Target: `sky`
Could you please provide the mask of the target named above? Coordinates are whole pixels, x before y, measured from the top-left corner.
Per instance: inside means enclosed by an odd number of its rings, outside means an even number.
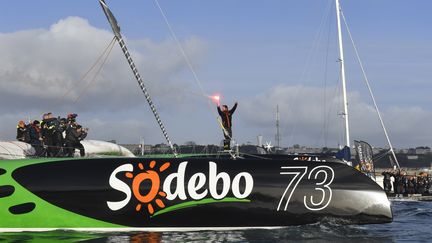
[[[238,100],[239,105],[234,117],[233,136],[238,144],[256,143],[258,134],[275,144],[276,105],[280,111],[281,146],[295,145],[335,147],[344,143],[343,121],[340,115],[342,107],[336,32],[336,20],[333,0],[207,1],[192,0],[178,1],[159,0],[131,1],[106,1],[120,24],[123,35],[169,135],[173,143],[182,144],[191,141],[202,144],[219,144],[223,137],[217,121],[216,107],[206,97],[220,93],[222,103],[231,106]],[[141,137],[149,144],[164,143],[164,138],[128,65],[116,42],[99,73],[94,70],[82,78],[101,55],[112,39],[113,34],[97,0],[52,1],[48,0],[29,1],[17,0],[5,4],[0,11],[0,140],[14,140],[18,121],[40,119],[43,113],[52,112],[58,117],[73,112],[78,114],[78,121],[89,129],[89,139],[115,140],[119,143],[138,143]],[[397,148],[432,146],[432,81],[432,29],[431,1],[376,0],[342,1],[341,6],[373,90],[393,145]],[[345,59],[349,105],[351,139],[369,141],[373,146],[386,147],[386,140],[365,84],[349,37],[344,27]],[[158,2],[175,34],[174,39],[156,3]],[[179,45],[184,51],[192,67],[185,60]]]

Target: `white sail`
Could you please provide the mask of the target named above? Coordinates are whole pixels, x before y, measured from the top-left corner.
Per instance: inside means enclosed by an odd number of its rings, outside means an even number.
[[[18,141],[0,141],[0,159],[5,159],[9,160],[10,159],[23,159],[27,157],[27,156],[31,156],[35,154],[35,150],[30,144]]]
[[[112,143],[103,141],[95,140],[85,140],[80,142],[84,145],[84,147],[86,152],[86,156],[90,156],[91,157],[99,154],[116,153],[116,155],[124,156],[129,157],[135,157],[135,156],[131,151],[124,147],[117,144]],[[77,151],[75,155],[75,156],[79,156],[79,152]]]

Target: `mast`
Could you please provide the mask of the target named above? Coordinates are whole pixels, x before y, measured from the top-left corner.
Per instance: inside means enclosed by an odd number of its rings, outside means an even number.
[[[142,91],[159,126],[175,157],[178,155],[169,137],[161,120],[148,91],[143,81],[133,60],[128,50],[120,32],[120,28],[116,19],[105,2],[105,0],[98,0],[109,22],[114,33],[115,37],[119,44],[121,48],[138,83]]]
[[[337,21],[338,35],[339,51],[340,73],[342,82],[343,94],[343,103],[344,109],[343,114],[345,121],[345,133],[346,143],[345,141],[346,146],[350,147],[350,141],[349,124],[348,107],[346,82],[345,75],[344,58],[343,45],[341,27],[340,15],[341,9],[339,4],[339,0],[335,0],[336,11]]]

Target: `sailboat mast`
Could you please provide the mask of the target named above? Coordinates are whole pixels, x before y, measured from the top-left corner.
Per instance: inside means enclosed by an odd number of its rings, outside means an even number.
[[[341,10],[339,3],[339,0],[335,0],[337,23],[338,35],[339,51],[340,73],[341,77],[343,93],[343,102],[344,110],[343,114],[345,121],[345,130],[346,146],[350,147],[350,143],[349,122],[348,109],[347,92],[345,74],[344,58],[343,45],[341,26],[340,12]]]
[[[111,26],[115,36],[124,54],[135,77],[142,91],[159,126],[175,157],[177,156],[177,152],[172,143],[169,137],[161,120],[154,104],[143,81],[133,60],[128,50],[120,32],[120,28],[117,21],[105,2],[105,0],[98,0]]]

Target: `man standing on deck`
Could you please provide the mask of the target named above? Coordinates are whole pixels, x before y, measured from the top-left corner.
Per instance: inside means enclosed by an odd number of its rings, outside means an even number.
[[[30,128],[29,132],[30,136],[30,143],[35,149],[35,155],[36,157],[40,157],[44,155],[45,154],[45,150],[44,150],[42,145],[43,141],[43,139],[41,135],[41,129],[42,129],[39,121],[38,120],[34,120],[31,125]]]
[[[387,193],[390,193],[392,188],[391,183],[391,176],[392,176],[391,172],[387,171],[383,171],[385,172],[382,172],[383,177],[384,175],[383,183],[384,187],[384,191]]]
[[[79,149],[81,158],[85,156],[85,149],[83,145],[82,146],[81,141],[85,139],[87,135],[87,129],[83,129],[81,125],[79,125],[75,122],[73,122],[67,129],[66,131],[65,146],[67,153],[64,154],[68,157],[73,157],[75,152],[75,149]]]
[[[56,153],[56,149],[54,145],[54,141],[53,137],[56,129],[56,121],[55,123],[56,118],[54,118],[51,112],[44,114],[43,117],[41,124],[42,129],[41,131],[41,135],[43,139],[43,143],[44,147],[46,150],[46,156],[49,157],[55,157]]]
[[[231,110],[229,110],[227,105],[223,105],[221,110],[219,103],[217,107],[218,112],[221,117],[223,129],[224,137],[224,150],[230,150],[230,144],[232,136],[232,115],[235,111],[237,107],[237,102],[236,102]]]

